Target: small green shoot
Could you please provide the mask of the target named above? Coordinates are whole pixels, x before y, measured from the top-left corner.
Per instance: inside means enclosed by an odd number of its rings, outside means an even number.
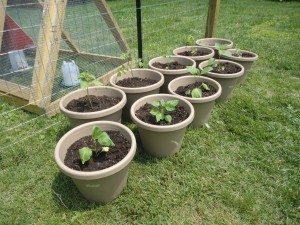
[[[195,44],[195,40],[194,36],[190,35],[187,37],[187,38],[186,42],[188,46],[194,46]],[[194,57],[197,53],[197,49],[194,47],[192,47],[191,49],[191,53]]]
[[[133,59],[130,52],[126,53],[122,53],[120,57],[122,59],[126,61],[126,65],[122,65],[120,69],[117,74],[117,77],[119,77],[126,74],[126,72],[130,71],[131,72],[131,76],[134,77],[132,70],[132,63],[131,65],[130,61],[133,60],[138,68],[142,68],[144,66],[142,60],[143,59]]]
[[[80,157],[82,164],[83,164],[91,158],[93,150],[95,152],[97,156],[102,152],[108,152],[110,147],[115,145],[106,132],[100,131],[102,130],[98,127],[94,126],[92,132],[92,138],[94,147],[92,149],[88,147],[84,147],[80,149],[79,150]],[[97,149],[97,144],[98,142],[101,146],[101,149]]]
[[[172,121],[172,119],[171,115],[167,115],[164,113],[174,111],[179,102],[179,100],[171,100],[167,101],[161,100],[159,101],[155,101],[150,104],[153,106],[152,111],[151,109],[150,114],[156,117],[156,122],[158,122],[162,120],[164,120],[169,123],[173,122]]]
[[[81,89],[86,89],[87,95],[91,108],[93,109],[92,101],[91,101],[89,93],[89,86],[94,85],[99,86],[104,85],[99,81],[98,81],[94,75],[86,72],[81,72],[78,78],[80,81],[80,85]]]

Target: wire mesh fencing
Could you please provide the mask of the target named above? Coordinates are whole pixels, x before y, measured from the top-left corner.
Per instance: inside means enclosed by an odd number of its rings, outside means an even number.
[[[1,132],[0,149],[7,149],[25,140],[29,141],[34,137],[47,134],[47,130],[60,127],[67,122],[61,114],[52,118],[47,117],[55,113],[58,109],[56,104],[62,96],[78,88],[78,83],[67,84],[63,77],[62,68],[65,63],[75,63],[78,68],[79,72],[87,71],[100,77],[114,71],[124,62],[119,58],[121,53],[127,51],[128,46],[133,55],[137,58],[137,28],[135,0],[107,0],[105,5],[105,1],[95,0],[52,1],[48,0],[42,1],[1,0],[0,11],[0,35],[1,39],[0,66],[0,126]],[[142,14],[143,59],[145,64],[152,58],[172,54],[172,50],[185,44],[186,38],[190,35],[200,38],[204,37],[209,0],[169,0],[165,1],[147,0],[142,2],[141,10]],[[282,43],[287,44],[289,32],[299,33],[299,29],[291,30],[289,20],[300,20],[297,8],[288,7],[289,2],[270,1],[262,7],[259,0],[221,0],[221,4],[216,36],[233,40],[237,47],[255,51],[256,40],[264,38],[271,38],[275,35],[283,35]],[[297,64],[284,60],[279,61],[274,57],[275,66],[279,68],[298,69]],[[268,48],[274,48],[274,54],[288,53],[277,46],[269,46],[269,42],[258,42]],[[279,10],[286,10],[286,16],[274,17],[269,11]],[[243,33],[244,28],[253,27],[249,33]],[[56,27],[47,27],[47,21],[51,21]],[[24,109],[39,113],[27,113]],[[71,75],[67,73],[66,78],[72,79]],[[252,36],[244,40],[243,36]],[[291,42],[296,47],[299,43]],[[50,5],[54,2],[61,5]]]

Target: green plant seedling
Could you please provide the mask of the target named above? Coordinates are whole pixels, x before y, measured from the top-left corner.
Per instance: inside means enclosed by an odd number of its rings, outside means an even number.
[[[126,65],[122,65],[120,69],[117,74],[117,77],[119,77],[126,74],[126,72],[130,71],[131,72],[131,76],[134,77],[132,69],[132,63],[131,65],[130,61],[133,60],[138,68],[142,68],[144,65],[141,58],[137,59],[132,58],[132,57],[130,52],[127,53],[122,53],[120,57],[122,59],[126,61]]]
[[[221,55],[224,55],[229,57],[232,56],[231,52],[227,50],[226,51],[227,45],[225,44],[215,43],[215,48],[218,52],[218,56],[220,60]]]
[[[95,152],[97,156],[102,152],[108,152],[110,147],[115,145],[106,132],[100,131],[102,130],[98,127],[94,126],[92,132],[92,138],[94,147],[92,149],[88,147],[84,147],[80,149],[79,150],[80,157],[82,164],[83,164],[91,158],[93,150]],[[97,149],[97,144],[98,142],[101,146],[101,149]]]
[[[207,73],[214,69],[213,68],[212,66],[214,61],[212,59],[209,63],[210,66],[205,67],[202,71],[194,67],[189,66],[188,65],[187,70],[193,75],[199,76]],[[208,86],[204,83],[202,83],[200,87],[195,88],[192,90],[188,90],[184,93],[187,95],[191,95],[193,99],[194,98],[200,98],[202,97],[202,93],[201,86],[206,90],[210,90]]]
[[[92,101],[91,101],[89,93],[89,86],[94,85],[98,86],[103,85],[100,81],[98,81],[94,75],[86,72],[81,72],[78,78],[80,81],[80,85],[81,89],[86,89],[87,95],[91,108],[93,109]]]
[[[195,44],[195,40],[194,36],[190,35],[187,37],[187,38],[186,42],[188,46],[194,46]],[[191,49],[191,53],[194,57],[197,53],[197,49],[194,47],[192,47]]]
[[[169,123],[173,122],[172,121],[172,119],[171,115],[167,115],[164,113],[174,111],[179,102],[179,100],[171,100],[167,101],[162,100],[158,101],[155,101],[150,104],[154,107],[153,108],[150,112],[150,114],[156,117],[156,121],[158,122],[162,120],[164,120]]]

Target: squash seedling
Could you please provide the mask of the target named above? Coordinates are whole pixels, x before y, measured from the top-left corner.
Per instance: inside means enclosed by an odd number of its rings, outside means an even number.
[[[120,57],[122,59],[126,61],[126,65],[122,65],[120,69],[117,74],[117,77],[119,77],[123,75],[123,74],[127,74],[125,73],[129,71],[131,72],[131,76],[134,77],[132,70],[133,69],[132,67],[132,63],[131,65],[130,61],[133,60],[138,68],[142,68],[143,67],[143,63],[141,58],[137,59],[137,60],[131,57],[131,53],[129,52],[127,53],[122,53]]]
[[[89,93],[89,86],[94,85],[99,86],[104,85],[99,81],[98,81],[94,75],[86,72],[82,72],[78,77],[78,78],[80,81],[80,88],[82,89],[86,89],[87,95],[91,108],[93,109],[93,107],[91,99]]]
[[[193,99],[194,98],[201,98],[202,96],[202,92],[201,87],[202,87],[206,90],[210,90],[208,86],[206,84],[202,82],[202,84],[198,87],[197,87],[192,90],[188,90],[184,93],[187,95],[191,95]],[[187,69],[192,75],[200,76],[209,72],[214,69],[212,68],[214,67],[208,66],[206,67],[201,71],[198,69],[194,67],[188,66]]]
[[[179,102],[179,100],[171,100],[167,101],[161,100],[159,101],[155,101],[150,104],[153,106],[153,107],[151,111],[150,112],[151,115],[155,116],[156,120],[156,122],[158,122],[162,120],[164,120],[169,123],[173,122],[172,121],[172,119],[171,115],[166,115],[166,112],[170,112],[175,110]]]
[[[82,164],[83,164],[91,158],[93,151],[95,152],[97,156],[102,152],[108,152],[110,147],[115,146],[115,145],[106,132],[100,131],[102,130],[98,127],[94,126],[92,132],[91,136],[93,141],[93,147],[92,149],[88,147],[84,147],[80,149],[79,150],[80,157]],[[99,149],[97,148],[97,144],[98,142],[101,146],[101,148]]]
[[[226,51],[227,45],[225,44],[215,43],[215,48],[218,52],[218,57],[220,60],[221,55],[228,56],[228,57],[232,56],[231,52],[227,50]]]

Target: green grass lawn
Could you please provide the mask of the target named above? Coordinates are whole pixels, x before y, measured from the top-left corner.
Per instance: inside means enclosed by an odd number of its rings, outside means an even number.
[[[240,48],[256,52],[260,59],[254,64],[246,82],[235,90],[233,98],[227,103],[215,105],[209,124],[211,128],[188,129],[180,152],[174,156],[163,159],[154,158],[143,151],[141,147],[136,126],[130,123],[125,123],[137,136],[138,150],[129,170],[128,185],[117,199],[106,205],[90,203],[81,197],[71,180],[59,172],[55,164],[53,154],[56,143],[63,134],[69,130],[68,122],[61,114],[50,119],[45,116],[39,116],[19,110],[4,102],[0,102],[0,146],[6,147],[0,151],[0,224],[170,224],[300,224],[300,139],[299,135],[300,121],[300,65],[299,61],[300,41],[300,2],[263,1],[259,0],[222,0],[221,5],[217,36],[230,39]],[[143,10],[144,54],[146,61],[153,57],[170,54],[171,50],[181,45],[188,34],[192,34],[200,38],[204,36],[207,5],[207,1],[180,1],[156,6],[152,8],[148,6],[165,2],[151,0],[145,1]],[[131,48],[136,51],[134,10],[126,10],[134,1],[116,1],[108,1]]]

